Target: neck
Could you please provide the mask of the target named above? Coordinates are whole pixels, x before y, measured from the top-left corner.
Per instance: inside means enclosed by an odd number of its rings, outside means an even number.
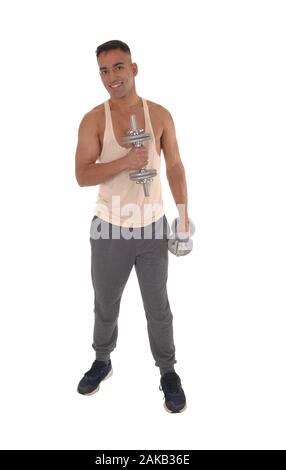
[[[109,101],[111,110],[122,111],[123,111],[129,108],[137,106],[142,103],[142,100],[137,94],[135,90],[128,95],[123,96],[125,97],[115,98],[110,98]]]

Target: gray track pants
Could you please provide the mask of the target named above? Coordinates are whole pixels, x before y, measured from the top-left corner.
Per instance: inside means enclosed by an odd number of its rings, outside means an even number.
[[[116,345],[118,333],[117,324],[122,293],[134,264],[140,288],[146,317],[149,340],[152,354],[156,364],[162,372],[173,369],[175,362],[175,349],[173,337],[173,316],[169,304],[166,285],[168,274],[168,255],[167,238],[170,228],[165,215],[157,221],[145,227],[130,229],[109,224],[96,216],[92,219],[90,235],[91,251],[91,273],[94,292],[94,312],[95,316],[93,346],[98,360],[108,360]]]

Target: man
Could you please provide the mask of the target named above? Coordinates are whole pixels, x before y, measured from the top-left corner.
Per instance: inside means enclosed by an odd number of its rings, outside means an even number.
[[[111,98],[85,114],[79,127],[76,155],[76,180],[81,187],[100,185],[94,216],[92,220],[90,237],[91,249],[91,270],[94,293],[94,312],[95,316],[93,346],[97,356],[91,368],[79,382],[78,393],[89,395],[98,391],[100,383],[113,373],[110,356],[116,345],[118,329],[117,324],[121,297],[133,265],[136,271],[146,315],[149,340],[152,354],[161,374],[160,389],[164,392],[166,410],[173,413],[182,412],[186,407],[186,400],[180,378],[173,367],[176,362],[172,318],[166,287],[168,271],[168,224],[163,207],[160,178],[161,149],[164,155],[168,182],[179,213],[178,231],[189,233],[189,223],[187,199],[187,189],[184,169],[179,153],[173,120],[170,113],[163,107],[138,96],[135,85],[135,77],[138,72],[137,64],[133,63],[128,45],[121,41],[113,40],[100,45],[96,52],[102,82]],[[130,117],[134,113],[139,127],[150,134],[151,139],[138,148],[122,143],[130,126]],[[138,184],[129,177],[130,172],[148,168],[156,169],[157,173],[149,184],[149,196],[145,195],[142,184]],[[98,237],[98,227],[103,233]]]

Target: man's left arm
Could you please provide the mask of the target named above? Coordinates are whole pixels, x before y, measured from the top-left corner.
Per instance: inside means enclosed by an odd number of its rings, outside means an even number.
[[[180,156],[174,122],[170,113],[164,107],[163,118],[163,132],[161,138],[161,143],[166,165],[166,174],[171,191],[179,213],[179,223],[177,227],[177,232],[189,232],[188,199],[187,185],[186,181],[185,170]]]

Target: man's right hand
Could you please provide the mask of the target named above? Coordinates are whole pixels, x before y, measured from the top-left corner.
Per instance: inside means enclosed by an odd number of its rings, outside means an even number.
[[[133,147],[124,158],[126,159],[126,169],[129,170],[135,170],[139,169],[144,168],[147,166],[148,162],[148,152],[147,148],[143,145],[140,147]]]

